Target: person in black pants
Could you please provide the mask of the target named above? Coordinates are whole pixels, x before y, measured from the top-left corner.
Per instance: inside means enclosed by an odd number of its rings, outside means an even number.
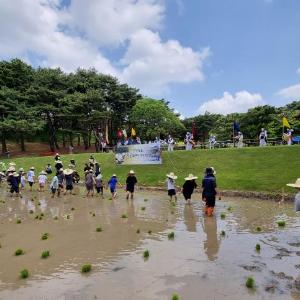
[[[137,183],[137,179],[133,170],[130,170],[130,171],[127,177],[126,182],[126,193],[127,191],[126,199],[128,200],[130,195],[130,197],[132,200],[134,195],[134,190],[135,186]]]
[[[193,193],[195,188],[197,188],[197,185],[195,180],[199,177],[194,176],[193,174],[189,174],[189,176],[185,178],[185,183],[183,184],[182,193],[184,197],[188,204],[191,204],[191,197]]]
[[[205,175],[202,181],[202,199],[205,203],[205,214],[208,216],[212,216],[214,211],[216,195],[217,194],[216,187],[217,187],[215,175],[216,173],[213,167],[207,167],[205,171]]]

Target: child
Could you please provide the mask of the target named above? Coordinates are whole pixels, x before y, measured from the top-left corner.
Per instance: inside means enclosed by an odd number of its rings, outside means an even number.
[[[25,189],[26,181],[26,176],[25,178],[26,173],[24,172],[22,172],[21,175],[21,190],[24,190]]]
[[[173,195],[176,202],[177,200],[175,185],[175,181],[178,177],[172,172],[171,173],[166,175],[167,177],[167,181],[166,179],[167,184],[168,196],[170,197],[170,201],[173,201]]]
[[[112,193],[112,198],[115,199],[117,195],[116,188],[118,182],[116,174],[113,174],[109,181],[108,180],[108,185],[110,189],[111,195]]]
[[[217,188],[215,175],[216,173],[213,167],[207,167],[205,171],[205,175],[202,181],[202,199],[205,203],[205,214],[210,217],[214,214],[213,213],[215,205],[216,193],[217,195],[216,186]]]
[[[300,178],[298,178],[294,184],[287,184],[287,186],[293,187],[297,189],[298,192],[297,193],[295,196],[295,209],[296,211],[300,211]]]
[[[52,180],[50,184],[51,194],[53,195],[50,197],[54,198],[56,191],[57,193],[58,198],[60,194],[59,184],[59,181],[57,175],[55,175]]]
[[[72,193],[73,187],[73,175],[74,171],[71,169],[66,169],[63,171],[65,178],[66,188],[64,194],[65,196],[67,193],[68,190],[71,196]]]
[[[97,194],[101,194],[102,198],[103,196],[103,184],[102,175],[100,173],[96,176],[95,180],[96,184],[95,182],[97,193]]]
[[[33,167],[31,167],[27,174],[27,180],[29,184],[30,188],[30,191],[32,191],[32,188],[35,181],[35,174],[34,172],[35,168]]]
[[[48,163],[45,169],[45,170],[48,175],[51,174],[52,174],[52,169],[51,164]]]
[[[46,175],[47,173],[43,171],[42,171],[38,177],[39,187],[39,191],[42,192],[44,191],[44,188],[47,181],[47,177]]]
[[[182,192],[184,197],[188,204],[191,204],[191,195],[192,195],[194,190],[197,186],[196,182],[194,181],[199,177],[194,176],[193,174],[189,174],[189,176],[185,178],[185,183],[183,185]]]
[[[126,193],[127,191],[126,199],[129,200],[129,194],[132,201],[134,194],[135,183],[136,184],[137,182],[137,178],[135,176],[135,172],[132,170],[131,169],[127,177],[126,182]]]

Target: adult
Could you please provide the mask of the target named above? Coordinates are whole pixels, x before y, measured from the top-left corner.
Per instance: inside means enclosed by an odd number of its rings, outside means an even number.
[[[214,135],[210,135],[209,140],[209,149],[213,149],[215,147],[216,141],[216,137]]]
[[[40,172],[40,173],[38,177],[39,189],[40,192],[43,192],[47,181],[47,175],[46,177],[47,173],[44,171]]]
[[[215,172],[213,168],[212,167],[208,167],[205,171],[205,175],[202,181],[202,199],[205,203],[205,214],[209,216],[212,216],[214,211],[216,194],[217,194],[216,187],[217,187],[216,183]]]
[[[239,131],[237,137],[236,135],[237,142],[237,146],[238,148],[242,148],[243,146],[243,135],[241,131]]]
[[[184,143],[185,141],[186,149],[187,151],[191,151],[194,145],[193,136],[190,132],[187,132],[185,138]]]
[[[15,195],[18,196],[19,196],[19,174],[16,172],[12,172],[14,173],[10,173],[8,177],[7,182],[8,182],[10,186],[10,191],[12,197],[13,193],[17,194]]]
[[[191,204],[191,197],[193,193],[195,188],[197,188],[197,184],[195,180],[199,177],[192,175],[194,174],[189,174],[189,176],[185,178],[185,183],[183,184],[182,193],[185,199],[188,204]]]
[[[103,196],[103,182],[102,175],[100,172],[95,178],[95,183],[97,194],[101,194],[102,198]]]
[[[59,153],[56,153],[55,158],[54,156],[55,162],[56,162],[60,160],[61,160]]]
[[[65,176],[63,170],[64,169],[60,169],[57,173],[56,176],[57,174],[58,181],[58,185],[57,196],[59,197],[61,192],[64,192],[64,188]]]
[[[168,145],[168,151],[170,152],[174,151],[174,144],[175,144],[174,140],[170,134],[168,137],[167,143]]]
[[[66,195],[69,190],[70,195],[71,193],[72,195],[73,187],[73,176],[74,170],[73,170],[69,168],[63,171],[65,177],[65,181],[66,187],[64,194]]]
[[[135,186],[137,183],[137,179],[133,170],[129,170],[131,171],[129,172],[126,180],[126,194],[127,192],[126,199],[128,200],[130,195],[131,200],[133,199]]]
[[[93,175],[93,170],[89,170],[88,172],[87,170],[87,173],[85,177],[85,182],[87,193],[86,195],[87,197],[91,195],[93,198],[94,192],[95,179]]]
[[[287,145],[291,146],[292,144],[292,139],[294,130],[292,129],[288,129],[287,134]]]
[[[101,173],[100,164],[97,162],[95,162],[94,171],[95,171],[95,175],[96,177]]]
[[[267,130],[263,128],[262,128],[260,133],[259,136],[259,146],[262,147],[266,146],[267,144]]]
[[[30,191],[32,191],[32,188],[35,181],[35,171],[34,173],[35,168],[33,167],[31,167],[27,174],[27,180],[29,184],[30,187]]]
[[[298,192],[297,193],[295,196],[295,209],[296,211],[300,211],[300,178],[298,178],[295,183],[291,184],[287,184],[287,186],[291,187],[296,188]]]
[[[61,169],[63,168],[63,164],[61,160],[59,158],[57,161],[56,159],[55,167],[57,172]]]
[[[51,194],[53,195],[50,197],[54,198],[56,192],[58,197],[59,197],[59,184],[58,177],[59,176],[55,175],[52,180],[50,184]]]

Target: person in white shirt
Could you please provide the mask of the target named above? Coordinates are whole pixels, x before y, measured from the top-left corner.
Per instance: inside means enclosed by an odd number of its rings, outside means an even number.
[[[170,152],[174,151],[174,144],[175,144],[174,140],[170,134],[168,137],[167,144],[168,142],[168,151]]]
[[[267,130],[266,130],[263,128],[262,128],[260,133],[259,136],[259,146],[262,147],[266,146],[267,144]]]
[[[173,172],[170,172],[172,173],[166,175],[167,177],[166,183],[167,183],[168,196],[170,197],[170,201],[173,201],[173,195],[176,202],[177,200],[177,198],[175,185],[175,181],[177,178]]]
[[[46,172],[44,171],[42,171],[38,177],[39,187],[39,191],[42,192],[43,192],[46,184],[47,180]]]
[[[293,131],[293,129],[289,129],[287,133],[288,139],[287,141],[287,145],[290,145],[288,146],[292,145],[292,137],[294,129]]]
[[[215,147],[216,141],[216,137],[214,135],[210,135],[209,142],[209,149],[213,149]]]
[[[33,167],[31,167],[27,174],[27,180],[29,184],[30,188],[30,191],[32,191],[32,188],[35,181],[35,174],[34,172],[35,168]]]
[[[295,196],[295,210],[296,212],[300,211],[300,178],[298,178],[295,183],[290,183],[286,185],[290,187],[296,188],[298,192],[297,193]]]
[[[236,138],[238,141],[237,146],[238,148],[242,148],[243,146],[243,136],[242,132],[239,131],[237,137]]]
[[[193,139],[193,135],[189,132],[187,132],[186,136],[184,141],[186,145],[186,149],[187,151],[191,151],[193,147],[194,143]]]

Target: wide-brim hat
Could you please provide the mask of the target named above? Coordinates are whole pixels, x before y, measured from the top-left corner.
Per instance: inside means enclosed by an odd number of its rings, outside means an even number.
[[[287,184],[287,186],[296,188],[300,188],[300,178],[298,178],[295,183],[291,183]]]
[[[70,169],[66,169],[63,171],[65,175],[70,175],[75,171],[71,169]]]
[[[61,168],[60,167],[59,172],[63,172],[64,170],[65,169]]]
[[[62,161],[61,160],[57,160],[56,163],[57,165],[58,163],[62,164]]]
[[[188,177],[185,178],[185,180],[194,180],[198,178],[199,177],[192,175],[194,174],[189,174]]]
[[[24,170],[24,168],[19,168],[19,172],[23,172]]]
[[[4,176],[6,175],[2,172],[0,172],[1,177],[2,176]]]
[[[7,171],[10,172],[15,172],[15,168],[12,166],[10,166]]]
[[[17,172],[13,172],[12,175],[15,177],[19,177],[19,174]]]
[[[115,174],[113,174],[112,177],[117,177],[117,175]]]
[[[48,174],[44,171],[42,171],[41,170],[40,175],[46,175]]]
[[[36,169],[32,166],[31,168],[30,166],[30,170],[34,170]]]
[[[174,179],[174,180],[178,178],[173,172],[171,172],[165,176],[169,177],[168,178]]]
[[[130,169],[129,174],[135,174],[134,170],[131,170]]]
[[[11,163],[10,161],[9,166],[16,166],[16,163],[12,162]]]

